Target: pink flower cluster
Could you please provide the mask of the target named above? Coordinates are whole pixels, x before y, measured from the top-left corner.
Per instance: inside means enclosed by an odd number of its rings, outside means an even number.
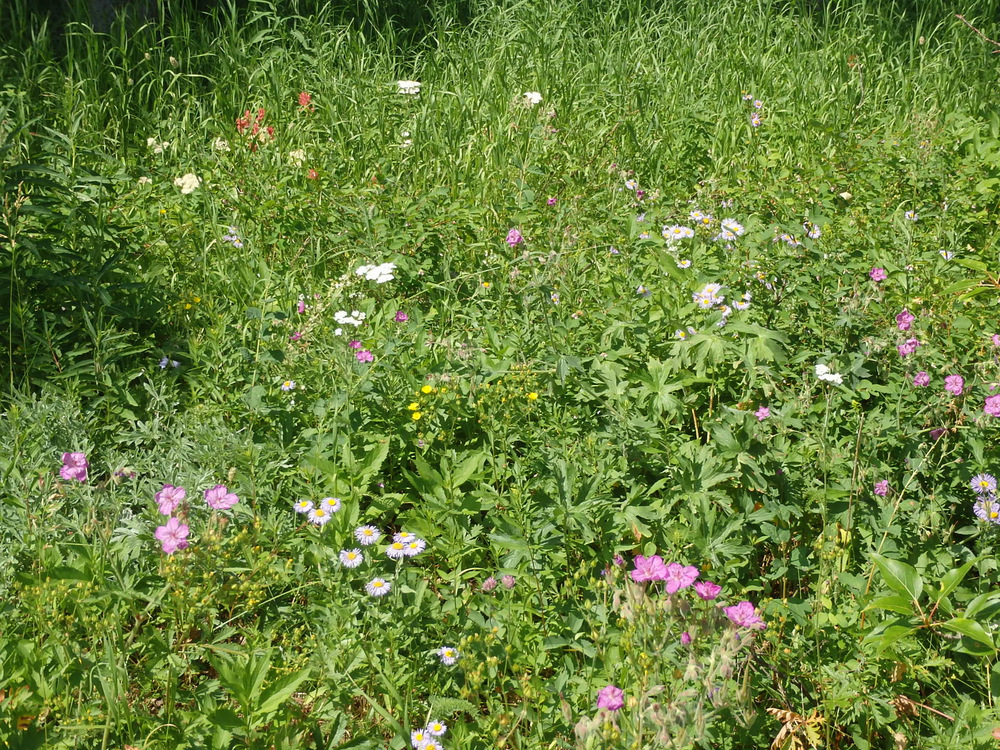
[[[169,517],[165,524],[156,528],[154,535],[161,544],[163,553],[170,554],[188,547],[189,526],[178,518],[171,516],[182,504],[186,498],[186,491],[184,487],[165,484],[155,495],[159,513]],[[214,510],[227,510],[240,501],[237,495],[229,491],[227,487],[220,484],[204,491],[204,497],[207,505]]]
[[[743,627],[758,630],[765,630],[766,624],[759,615],[751,602],[742,600],[739,604],[724,608],[724,611],[728,619],[734,623],[737,627]]]
[[[905,342],[897,346],[900,356],[904,357],[915,352],[916,350],[921,344],[917,338],[910,338]]]
[[[901,331],[906,331],[910,330],[911,326],[915,319],[914,315],[905,308],[896,315],[897,328]]]
[[[631,572],[631,577],[635,582],[656,581],[664,581],[667,593],[672,594],[689,587],[693,584],[698,596],[707,601],[714,600],[721,591],[721,587],[710,581],[701,581],[694,584],[700,573],[696,566],[684,566],[675,562],[666,565],[660,556],[654,555],[649,557],[637,555],[635,559],[635,567]]]
[[[74,452],[70,453],[63,453],[62,457],[63,465],[60,470],[60,476],[66,480],[73,480],[83,482],[87,481],[87,470],[89,466],[84,453],[80,452]]]

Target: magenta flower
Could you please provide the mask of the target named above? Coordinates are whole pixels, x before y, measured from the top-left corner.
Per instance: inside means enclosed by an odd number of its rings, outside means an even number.
[[[694,587],[696,592],[700,598],[706,601],[711,601],[717,598],[721,591],[721,587],[713,582],[706,580],[695,583]]]
[[[869,275],[872,281],[879,282],[885,280],[887,277],[887,273],[885,269],[877,267],[874,267],[870,270]]]
[[[758,410],[753,414],[757,417],[758,421],[763,421],[770,416],[770,411],[768,407],[764,406],[760,406]]]
[[[957,396],[962,394],[964,387],[964,380],[961,375],[954,374],[946,377],[945,380],[945,389]]]
[[[692,637],[689,632],[686,631],[681,634],[680,640],[681,644],[685,646],[689,645],[692,641]]]
[[[621,709],[624,704],[624,690],[613,685],[609,685],[599,690],[597,698],[597,708],[615,711]]]
[[[368,363],[372,362],[374,358],[372,352],[368,350],[364,350],[357,352],[356,357],[357,361],[363,363]]]
[[[188,548],[188,543],[186,539],[189,533],[189,527],[185,524],[181,523],[177,518],[172,517],[168,519],[165,525],[157,527],[154,534],[156,539],[162,543],[162,551],[167,554],[171,554],[179,549],[182,550]]]
[[[889,485],[888,480],[882,480],[875,483],[874,488],[874,494],[878,496],[886,496],[889,492]]]
[[[484,593],[489,593],[497,588],[498,583],[495,577],[489,576],[482,584],[481,588]]]
[[[62,453],[63,465],[60,470],[60,476],[66,480],[73,480],[83,482],[87,481],[87,470],[89,466],[84,453],[80,452]]]
[[[216,510],[225,510],[234,506],[239,500],[238,496],[234,493],[229,492],[226,486],[220,484],[203,492],[207,505]]]
[[[914,375],[913,381],[914,385],[922,387],[928,386],[930,382],[929,374],[925,371],[920,371]]]
[[[178,505],[186,498],[186,491],[183,487],[164,484],[162,490],[155,494],[155,499],[159,507],[159,512],[163,515],[170,516]]]
[[[306,311],[307,307],[304,300],[300,299],[297,304],[297,313],[302,314]]]
[[[691,566],[683,566],[678,563],[672,563],[666,566],[665,586],[667,593],[672,594],[679,590],[689,587],[699,575],[699,571],[697,567]]]
[[[665,580],[667,573],[667,569],[661,557],[657,555],[646,557],[638,554],[635,558],[635,568],[631,573],[632,579],[637,582]]]
[[[915,316],[909,312],[905,307],[895,318],[896,320],[898,329],[902,331],[906,331],[910,329],[911,325],[915,319]]]
[[[509,574],[504,576],[500,579],[504,587],[509,590],[515,588],[516,580],[514,576]]]
[[[548,198],[547,203],[549,206],[553,206],[557,204],[557,199],[553,197],[549,197],[551,198]]]
[[[985,399],[984,410],[986,414],[996,417],[1000,417],[1000,393],[990,396]]]
[[[1000,334],[993,334],[991,338],[992,342],[995,347],[1000,347]]]
[[[356,340],[353,340],[349,342],[348,346],[351,348],[358,350],[362,348],[362,345],[360,341]]]
[[[290,337],[290,341],[294,342],[299,340],[302,338],[303,334],[302,332],[294,332]]]
[[[520,232],[516,228],[512,228],[508,233],[506,239],[507,244],[512,247],[522,243],[524,239]]]
[[[917,348],[922,344],[915,338],[910,338],[905,342],[897,346],[900,356],[904,357],[915,352]]]
[[[394,322],[400,323],[408,321],[408,315],[403,311],[397,311],[394,317]]]
[[[765,629],[766,625],[757,613],[752,603],[748,601],[741,601],[739,604],[724,608],[724,612],[729,620],[739,627],[761,630]]]

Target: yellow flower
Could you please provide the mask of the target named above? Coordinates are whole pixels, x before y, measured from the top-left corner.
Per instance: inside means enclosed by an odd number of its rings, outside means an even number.
[[[418,420],[422,417],[422,413],[418,411],[414,411],[411,416],[413,420]]]
[[[484,282],[486,281],[482,282],[482,287],[485,288],[489,288],[490,286],[490,282]]]
[[[538,399],[539,397],[538,393],[536,392],[530,392],[527,397],[528,399],[533,401]]]
[[[428,385],[425,385],[421,388],[421,392],[425,394],[430,394],[433,390],[432,386]]]
[[[419,409],[419,405],[417,402],[413,402],[408,405],[408,410],[412,411],[416,411]]]
[[[196,303],[200,303],[201,300],[200,297],[195,296],[194,298],[193,296],[193,302]]]
[[[184,307],[184,309],[190,309],[192,308],[192,304],[190,303],[186,303]]]

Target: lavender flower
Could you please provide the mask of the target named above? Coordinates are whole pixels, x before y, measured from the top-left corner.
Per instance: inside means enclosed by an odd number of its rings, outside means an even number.
[[[945,380],[945,390],[950,392],[957,396],[962,394],[964,387],[964,380],[961,375],[954,374],[946,377]]]
[[[888,480],[882,480],[875,483],[874,490],[874,494],[878,496],[886,496],[889,492],[889,485]]]
[[[612,685],[608,685],[600,690],[597,697],[597,708],[612,711],[617,711],[623,707],[624,703],[624,691],[616,686]]]

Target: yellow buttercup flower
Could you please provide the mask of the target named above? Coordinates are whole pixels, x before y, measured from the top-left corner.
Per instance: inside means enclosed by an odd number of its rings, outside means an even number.
[[[430,394],[433,390],[432,386],[428,385],[425,385],[421,388],[421,392],[425,394]]]
[[[413,402],[408,405],[408,410],[412,411],[416,411],[419,409],[419,405],[417,402]]]
[[[538,393],[536,392],[530,392],[527,397],[528,399],[533,401],[538,399],[539,397]]]
[[[418,411],[414,411],[411,416],[413,420],[418,420],[422,417],[422,413]]]

